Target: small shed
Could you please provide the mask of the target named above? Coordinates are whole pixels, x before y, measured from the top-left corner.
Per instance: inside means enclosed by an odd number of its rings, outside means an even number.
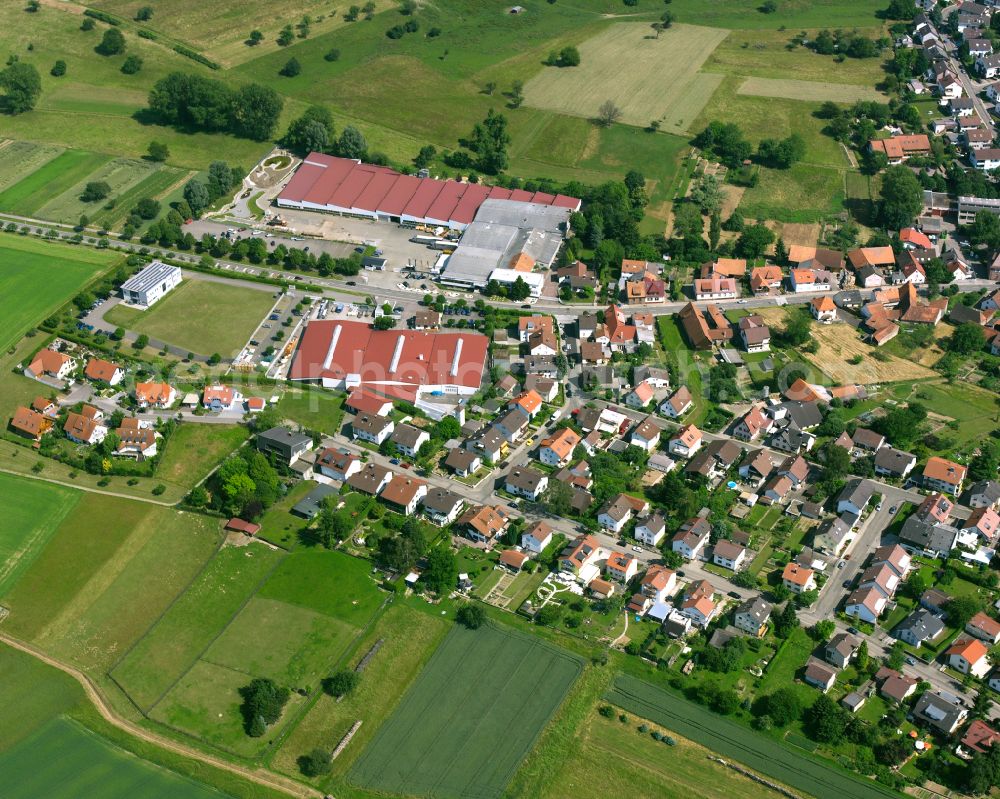
[[[225,529],[229,531],[239,532],[249,536],[253,536],[260,531],[261,527],[260,525],[244,520],[237,517],[233,517],[225,524]]]

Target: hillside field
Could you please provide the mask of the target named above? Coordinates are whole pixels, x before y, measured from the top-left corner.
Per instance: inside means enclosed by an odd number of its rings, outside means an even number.
[[[655,119],[661,121],[663,130],[676,133],[686,133],[720,82],[722,77],[701,72],[700,67],[727,34],[722,29],[676,24],[656,38],[647,24],[628,24],[620,23],[607,28],[598,35],[584,41],[579,47],[581,64],[572,68],[548,67],[537,73],[525,86],[527,105],[566,114],[597,118],[600,105],[607,100],[613,100],[621,109],[623,122],[640,127]],[[653,80],[653,75],[670,76],[669,81]]]

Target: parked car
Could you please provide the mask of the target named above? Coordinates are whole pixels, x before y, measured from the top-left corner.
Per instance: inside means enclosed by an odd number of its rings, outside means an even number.
[[[401,461],[397,458],[391,458],[389,462],[393,465],[399,465]]]
[[[848,628],[848,632],[855,635],[860,635],[860,633],[858,629],[852,626]]]

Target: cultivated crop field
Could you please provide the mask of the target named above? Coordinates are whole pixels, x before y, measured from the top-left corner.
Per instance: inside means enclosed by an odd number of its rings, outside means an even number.
[[[841,103],[852,103],[859,100],[869,100],[884,103],[885,95],[875,89],[847,84],[789,79],[780,79],[751,77],[745,79],[737,90],[737,94],[813,102],[831,101]]]
[[[137,758],[130,753],[119,749],[81,725],[64,718],[57,718],[32,736],[5,753],[0,753],[0,781],[4,786],[4,799],[32,799],[43,796],[87,797],[93,799],[221,799],[222,793]]]
[[[106,251],[87,249],[9,234],[0,234],[0,263],[3,269],[3,290],[0,294],[0,350],[5,351],[28,330],[60,307],[92,279],[109,268],[120,259],[120,255]]]
[[[539,640],[489,625],[474,631],[455,626],[349,774],[349,781],[375,790],[431,797],[497,797],[581,671],[582,663],[574,656]]]
[[[198,354],[207,355],[217,352],[225,358],[235,356],[245,344],[254,330],[273,305],[272,287],[262,286],[263,290],[202,280],[188,276],[183,283],[146,311],[116,305],[106,316],[107,321]]]
[[[63,519],[73,509],[81,493],[54,485],[0,473],[0,507],[4,507],[4,521],[0,529],[0,598],[14,584],[22,572],[27,569],[42,550]]]
[[[818,799],[841,799],[848,796],[854,799],[884,799],[898,795],[889,789],[840,769],[828,762],[802,755],[766,736],[752,731],[689,701],[630,676],[616,677],[613,690],[607,696],[608,701],[633,714],[649,720],[711,749],[720,756],[733,759],[757,771]]]
[[[720,82],[721,76],[700,72],[700,67],[727,33],[723,30],[690,25],[674,25],[657,39],[647,24],[615,24],[579,46],[581,61],[579,66],[566,69],[550,67],[539,72],[525,86],[526,103],[531,106],[566,114],[596,118],[599,106],[609,98],[622,110],[622,121],[635,125],[645,125],[654,119],[660,119],[664,130],[679,133],[686,132]]]

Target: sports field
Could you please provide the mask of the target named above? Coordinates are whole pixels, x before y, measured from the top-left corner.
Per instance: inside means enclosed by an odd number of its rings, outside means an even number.
[[[32,736],[7,752],[0,754],[0,781],[5,799],[35,799],[39,797],[86,797],[90,799],[218,799],[226,795],[141,759],[120,749],[81,725],[61,717],[51,722]]]
[[[630,676],[622,675],[617,678],[607,700],[630,713],[650,720],[712,750],[720,756],[731,759],[817,799],[885,799],[898,796],[895,792],[872,781],[861,778],[826,761],[809,757],[689,701]]]
[[[688,130],[721,80],[721,76],[700,72],[701,66],[727,34],[724,30],[690,25],[675,25],[656,38],[647,24],[616,24],[580,44],[580,66],[565,69],[549,68],[542,70],[525,85],[526,103],[530,106],[566,114],[596,118],[601,104],[610,99],[621,109],[623,122],[635,125],[647,125],[652,119],[661,120],[661,129],[682,134]]]
[[[380,791],[432,797],[497,797],[581,671],[582,663],[574,656],[537,639],[490,625],[472,631],[456,625],[444,640],[394,712],[353,767],[348,778],[352,783]]]
[[[6,593],[40,553],[61,522],[72,509],[81,496],[80,492],[41,482],[0,473],[0,507],[4,507],[4,521],[0,529],[0,599]]]
[[[122,258],[119,254],[55,243],[9,234],[0,234],[0,261],[3,273],[3,290],[0,294],[0,351],[5,351],[30,328],[36,325],[64,304],[92,279]]]
[[[272,287],[264,286],[263,290],[193,278],[188,274],[180,285],[146,311],[116,305],[105,317],[108,322],[168,343],[197,354],[208,355],[219,353],[224,359],[237,355],[273,304]]]
[[[884,94],[872,88],[847,84],[789,79],[779,79],[751,77],[745,79],[737,90],[738,94],[813,102],[833,101],[839,103],[851,103],[861,100],[882,102],[886,99]]]

